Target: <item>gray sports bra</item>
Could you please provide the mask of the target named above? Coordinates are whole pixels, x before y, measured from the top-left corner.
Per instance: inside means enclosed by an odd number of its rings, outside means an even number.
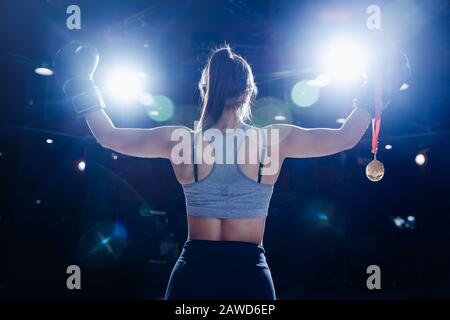
[[[242,172],[237,161],[220,163],[214,162],[213,167],[208,175],[200,181],[198,181],[198,173],[196,160],[194,163],[194,174],[195,182],[182,185],[185,194],[187,213],[191,215],[214,218],[233,219],[245,219],[266,217],[268,210],[269,204],[273,191],[273,185],[265,184],[261,184],[262,170],[263,166],[260,159],[258,174],[258,182],[254,181]],[[234,143],[234,154],[236,155],[241,144],[238,139],[238,143]],[[265,153],[265,145],[263,142],[263,156]],[[244,125],[244,130],[251,127],[247,125]],[[230,134],[224,133],[225,139]],[[195,154],[195,147],[193,147],[193,154]]]

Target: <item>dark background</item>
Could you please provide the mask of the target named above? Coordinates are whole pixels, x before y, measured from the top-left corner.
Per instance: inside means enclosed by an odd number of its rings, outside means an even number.
[[[106,96],[107,111],[117,127],[152,127],[162,124],[181,124],[191,127],[198,114],[197,80],[211,48],[226,42],[247,59],[253,67],[261,98],[276,97],[289,122],[307,127],[337,127],[336,118],[349,115],[351,94],[325,87],[316,105],[298,109],[289,98],[290,90],[297,81],[314,77],[317,52],[327,37],[338,31],[371,37],[365,26],[365,8],[373,2],[359,1],[99,1],[18,1],[3,1],[0,5],[0,154],[0,297],[9,298],[161,298],[172,266],[186,237],[184,197],[167,160],[141,159],[118,155],[117,159],[95,142],[83,120],[76,118],[53,77],[43,77],[34,73],[34,67],[50,65],[56,51],[69,40],[78,39],[93,43],[100,50],[101,60],[96,78],[106,75],[118,56],[139,63],[151,79],[150,92],[170,97],[176,106],[172,120],[162,123],[151,120],[139,105],[127,109]],[[356,147],[339,154],[318,159],[290,159],[285,162],[271,202],[264,243],[279,299],[352,298],[450,298],[450,202],[448,192],[450,158],[449,64],[449,5],[446,0],[421,1],[375,1],[382,7],[383,41],[395,44],[409,56],[413,70],[410,89],[402,93],[382,116],[379,157],[386,167],[386,175],[379,183],[372,183],[365,176],[364,169],[370,158],[370,129]],[[116,248],[115,258],[93,267],[83,248],[96,245],[84,240],[100,223],[114,223],[122,231],[114,234],[126,245],[123,252]],[[66,288],[66,267],[72,264],[81,265],[83,290],[71,291]],[[79,4],[82,15],[82,29],[70,31],[65,28],[66,9],[69,4]],[[366,287],[366,267],[372,264],[380,265],[382,273],[382,290],[369,291]],[[397,228],[391,218],[396,216],[416,218],[416,229]],[[428,157],[424,166],[417,166],[413,159],[419,151]],[[77,161],[83,159],[87,165],[85,172],[77,171]],[[144,214],[143,206],[165,214]],[[383,149],[386,143],[394,145],[392,150]],[[54,139],[53,145],[45,143],[48,138]]]

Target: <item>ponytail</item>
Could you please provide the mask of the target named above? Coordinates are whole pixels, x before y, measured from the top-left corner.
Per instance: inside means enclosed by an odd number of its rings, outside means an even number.
[[[229,108],[234,108],[242,121],[250,119],[250,104],[256,95],[257,90],[249,64],[240,56],[232,52],[230,46],[225,46],[214,51],[210,57],[206,66],[203,70],[199,84],[199,88],[201,95],[201,117],[198,125],[198,129],[205,130],[217,123],[224,111]]]

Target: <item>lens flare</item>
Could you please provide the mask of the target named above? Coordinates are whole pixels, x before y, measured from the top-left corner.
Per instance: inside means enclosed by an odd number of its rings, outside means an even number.
[[[173,116],[175,111],[175,106],[171,99],[165,96],[161,95],[155,95],[146,101],[150,104],[146,106],[146,111],[149,117],[153,120],[158,122],[162,122],[170,120]]]
[[[291,99],[297,106],[302,107],[308,107],[316,103],[318,99],[320,94],[320,90],[318,86],[313,86],[309,84],[309,81],[300,81],[294,85],[291,91]]]
[[[128,244],[128,232],[125,226],[119,222],[113,223],[101,223],[95,226],[83,235],[79,244],[78,251],[81,262],[86,265],[92,267],[101,267],[106,265],[119,258],[126,248]]]

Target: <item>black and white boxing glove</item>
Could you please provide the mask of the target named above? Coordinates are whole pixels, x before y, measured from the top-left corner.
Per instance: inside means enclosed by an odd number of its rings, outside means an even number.
[[[372,69],[367,72],[364,78],[364,80],[355,97],[354,102],[354,107],[365,109],[375,118],[375,82],[377,78],[381,81],[381,111],[387,108],[393,98],[401,89],[404,84],[408,83],[411,76],[411,69],[408,57],[403,53],[399,51],[392,51],[387,54],[382,55],[376,58]]]
[[[99,55],[97,50],[93,47],[77,41],[72,41],[57,52],[54,61],[55,75],[57,80],[63,91],[71,101],[75,111],[78,115],[83,116],[87,114],[104,108],[105,106],[101,92],[93,80],[93,75],[98,64],[99,60]]]

